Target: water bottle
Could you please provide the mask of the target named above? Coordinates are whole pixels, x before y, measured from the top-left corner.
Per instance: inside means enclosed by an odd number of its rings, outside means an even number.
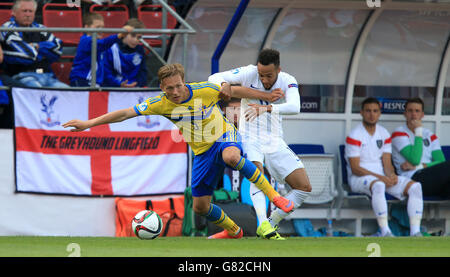
[[[328,224],[326,230],[327,237],[332,237],[333,235],[332,220],[333,219],[329,219],[328,222]]]

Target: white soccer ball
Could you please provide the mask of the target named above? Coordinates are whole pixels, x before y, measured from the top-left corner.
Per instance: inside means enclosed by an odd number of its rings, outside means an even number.
[[[156,212],[149,210],[142,210],[136,214],[136,215],[132,220],[132,230],[137,237],[141,239],[145,239],[147,240],[156,238],[161,232],[163,227],[163,223],[160,217]]]

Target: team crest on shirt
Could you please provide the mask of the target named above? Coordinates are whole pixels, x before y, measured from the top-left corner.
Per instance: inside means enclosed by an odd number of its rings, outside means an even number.
[[[376,143],[378,148],[380,149],[383,145],[383,140],[377,140]]]
[[[56,96],[52,96],[48,101],[47,99],[47,95],[43,94],[45,95],[41,95],[40,99],[42,107],[41,111],[42,111],[40,123],[41,123],[49,127],[53,127],[54,126],[62,124],[59,120],[59,115],[56,115],[54,109],[54,105],[56,101],[59,98]]]
[[[428,138],[427,138],[423,140],[423,143],[427,148],[430,144],[430,142]]]
[[[148,105],[146,102],[142,102],[142,103],[138,105],[138,110],[141,112],[145,111],[147,109]],[[142,98],[139,98],[140,101]]]
[[[160,124],[160,122],[156,120],[157,116],[145,115],[143,116],[141,116],[137,117],[137,126],[142,127],[149,129],[153,127],[161,125]],[[138,105],[138,110],[141,112],[147,110],[148,106],[147,102],[144,102],[144,97],[139,97],[138,102],[138,103],[142,103]]]
[[[139,54],[135,54],[133,57],[132,62],[135,66],[139,65],[141,63],[142,59],[140,55]]]

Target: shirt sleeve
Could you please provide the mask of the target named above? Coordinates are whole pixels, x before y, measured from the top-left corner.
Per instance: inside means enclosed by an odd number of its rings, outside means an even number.
[[[438,137],[434,134],[430,137],[431,142],[432,156],[432,162],[427,164],[427,166],[432,166],[446,161],[445,157],[441,148]]]
[[[245,83],[249,70],[248,69],[248,65],[247,67],[243,67],[237,68],[227,71],[216,73],[210,76],[209,75],[208,81],[216,84],[220,86],[223,82],[227,82],[231,84],[241,84]]]
[[[345,156],[348,158],[356,157],[360,157],[361,155],[361,150],[362,142],[351,133],[349,136],[347,136],[345,143]]]
[[[9,64],[22,64],[29,65],[34,63],[37,59],[38,55],[38,51],[32,46],[24,41],[23,40],[19,32],[2,32],[1,35],[2,45],[4,53],[4,63]],[[12,27],[5,23],[2,27]]]
[[[143,48],[141,48],[139,52],[142,56],[142,60],[140,66],[137,76],[138,87],[146,87],[148,83],[148,79],[147,62],[147,56],[146,56]]]
[[[119,41],[118,35],[116,34],[112,35],[111,35],[102,39],[97,40],[97,42],[98,52],[102,52],[107,50],[115,43]]]
[[[156,97],[151,97],[145,100],[145,101],[134,106],[133,107],[135,111],[138,115],[156,115],[160,114],[159,111],[158,107],[160,106],[161,101],[161,97],[159,96],[154,96]]]
[[[383,145],[383,153],[392,153],[392,142],[390,133],[386,130],[384,130]]]
[[[295,78],[291,78],[293,79],[289,81],[289,83],[285,92],[285,98],[286,102],[285,103],[277,104],[271,104],[272,106],[273,111],[271,112],[276,112],[283,115],[289,115],[296,114],[300,113],[300,96],[297,82],[296,82]]]
[[[415,136],[414,145],[410,143],[409,135],[405,132],[399,131],[394,131],[391,137],[392,139],[392,146],[399,151],[402,156],[409,162],[413,165],[418,165],[421,161],[423,149],[423,139],[419,136]]]
[[[63,48],[61,39],[58,38],[51,33],[42,31],[44,32],[41,32],[41,42],[39,42],[38,59],[39,60],[45,57],[45,58],[51,62],[54,62],[58,60],[62,53],[62,48]],[[32,26],[35,27],[46,27],[43,25],[38,25],[36,26]]]
[[[101,65],[98,65],[103,67],[104,74],[103,81],[103,86],[117,87],[121,87],[122,76],[119,77],[114,68],[113,61],[112,52],[109,48],[104,54],[104,56],[101,62]]]

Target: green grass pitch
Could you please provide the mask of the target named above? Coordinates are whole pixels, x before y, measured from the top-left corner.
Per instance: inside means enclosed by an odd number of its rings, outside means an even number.
[[[203,237],[159,237],[153,240],[140,240],[136,238],[96,237],[42,237],[20,236],[5,236],[0,238],[0,257],[65,257],[76,255],[83,257],[281,257],[367,257],[371,255],[377,255],[383,257],[450,257],[450,237],[406,237],[386,238],[368,237],[358,238],[354,237],[316,238],[290,237],[285,241],[274,241],[264,240],[254,237],[248,237],[238,240],[208,240]]]

